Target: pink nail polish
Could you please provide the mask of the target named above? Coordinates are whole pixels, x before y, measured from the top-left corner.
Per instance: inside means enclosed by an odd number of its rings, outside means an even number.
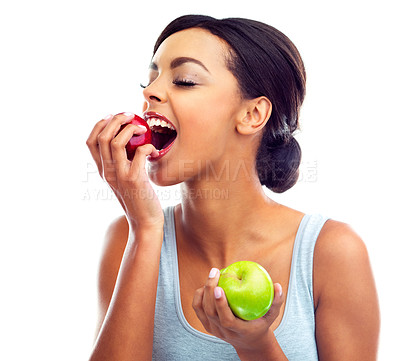
[[[212,268],[209,274],[209,278],[214,278],[216,275],[218,271],[218,269],[216,268]]]
[[[279,285],[278,289],[279,289],[278,293],[279,297],[281,297],[283,292],[282,287],[280,284]]]
[[[220,299],[222,296],[222,289],[220,287],[216,287],[214,290],[214,295],[216,299]]]

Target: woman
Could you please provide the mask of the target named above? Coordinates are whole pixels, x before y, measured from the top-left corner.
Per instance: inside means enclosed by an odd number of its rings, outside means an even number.
[[[292,133],[298,128],[299,110],[305,96],[305,71],[300,55],[289,39],[273,27],[246,19],[215,19],[203,16],[183,16],[170,23],[156,42],[150,67],[149,82],[144,88],[144,117],[153,127],[154,142],[138,148],[132,161],[127,160],[125,146],[132,136],[145,132],[139,126],[129,125],[119,132],[122,125],[131,120],[132,114],[109,115],[95,125],[87,143],[102,176],[112,187],[126,214],[112,223],[107,233],[99,276],[100,316],[97,336],[91,360],[309,360],[376,360],[379,325],[379,314],[377,296],[367,252],[362,240],[345,224],[316,215],[308,215],[276,203],[264,194],[263,185],[276,192],[283,192],[296,184],[301,151]],[[259,263],[267,269],[275,283],[275,297],[271,308],[265,316],[253,321],[243,321],[232,314],[222,289],[217,287],[220,269],[238,260],[251,260]],[[182,203],[163,210],[148,179],[161,187],[181,183]],[[164,120],[164,128],[154,126],[157,120]],[[147,173],[145,167],[146,158],[150,162]]]

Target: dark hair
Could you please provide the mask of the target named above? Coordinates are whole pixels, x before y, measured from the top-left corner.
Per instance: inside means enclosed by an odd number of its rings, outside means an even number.
[[[253,99],[264,95],[272,102],[272,114],[267,124],[264,128],[256,159],[256,166],[261,184],[278,193],[282,193],[290,188],[297,182],[301,157],[301,148],[292,133],[298,128],[299,111],[305,95],[306,74],[300,54],[290,39],[272,26],[257,21],[240,18],[228,18],[219,20],[212,17],[199,15],[185,15],[176,19],[169,24],[160,35],[155,44],[153,56],[164,39],[179,31],[191,28],[202,28],[224,40],[230,46],[230,53],[227,62],[228,69],[232,72],[238,81],[242,97],[246,99]]]

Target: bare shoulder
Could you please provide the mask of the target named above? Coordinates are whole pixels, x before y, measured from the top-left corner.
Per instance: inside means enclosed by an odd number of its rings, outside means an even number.
[[[125,216],[120,216],[111,223],[106,232],[99,267],[99,293],[111,297],[115,282],[123,255],[127,242],[129,234],[129,226]]]
[[[347,224],[329,219],[323,227],[317,240],[314,256],[314,297],[316,312],[316,333],[321,359],[328,360],[350,359],[355,360],[375,360],[380,322],[378,300],[373,274],[366,245],[360,236]]]
[[[98,295],[99,317],[98,331],[103,321],[109,305],[114,289],[120,266],[127,242],[129,234],[129,225],[125,216],[120,216],[111,222],[106,232],[99,264],[98,275]]]
[[[320,233],[315,246],[314,261],[314,276],[315,286],[314,291],[317,300],[320,299],[325,287],[329,285],[331,279],[343,278],[347,279],[355,272],[361,278],[360,270],[367,271],[370,273],[370,263],[367,248],[361,237],[348,224],[333,220],[328,220],[323,227]]]
[[[338,262],[342,263],[342,261],[360,259],[368,257],[366,246],[361,237],[348,224],[333,220],[328,220],[324,225],[319,235],[315,249],[315,253],[316,261],[321,261],[322,265],[326,262]]]
[[[121,216],[113,220],[106,231],[103,248],[102,259],[105,257],[109,259],[110,258],[119,257],[119,254],[124,251],[127,241],[129,233],[129,225],[127,221],[125,216]]]

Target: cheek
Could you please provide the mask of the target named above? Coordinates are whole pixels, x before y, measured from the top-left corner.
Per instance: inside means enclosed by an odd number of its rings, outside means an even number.
[[[240,105],[240,100],[235,89],[236,89],[233,85],[229,87],[219,88],[215,91],[210,90],[207,95],[207,105],[204,104],[203,107],[204,115],[208,114],[207,115],[216,121],[221,122],[227,126],[229,126],[238,110],[238,106]]]
[[[189,96],[181,100],[180,104],[185,104],[179,107],[177,113],[182,121],[182,130],[186,133],[201,137],[203,135],[212,138],[228,132],[230,128],[234,130],[233,118],[237,110],[238,102],[237,98],[231,92],[225,91],[216,91],[212,89],[206,89],[208,90],[196,96]]]

